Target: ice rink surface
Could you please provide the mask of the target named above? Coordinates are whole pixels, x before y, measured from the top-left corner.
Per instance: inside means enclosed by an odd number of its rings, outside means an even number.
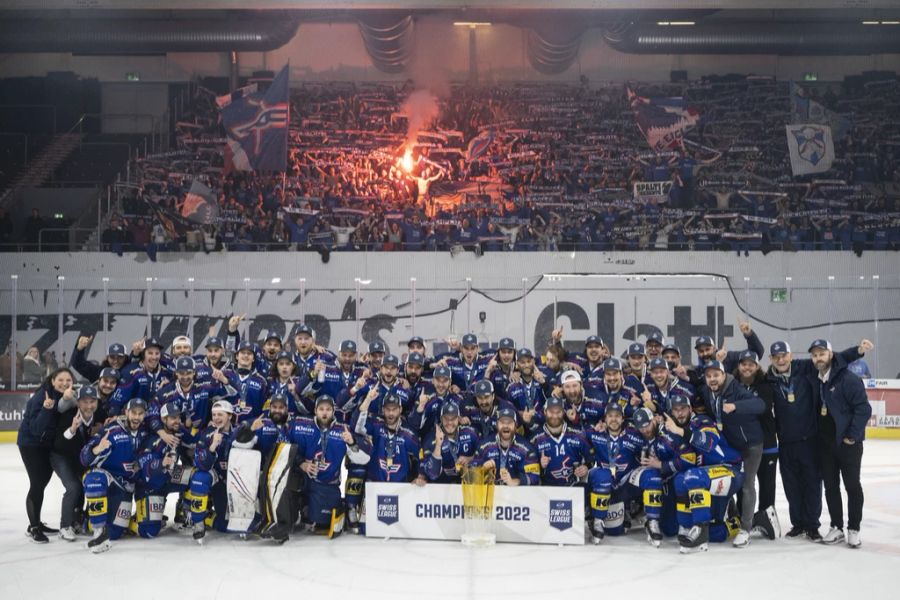
[[[52,536],[49,545],[35,545],[25,537],[24,495],[28,482],[15,444],[0,445],[0,599],[103,600],[234,598],[244,600],[292,598],[416,599],[453,598],[602,598],[620,594],[624,597],[699,598],[836,598],[897,597],[896,578],[900,570],[900,441],[866,440],[862,471],[865,501],[861,548],[853,551],[845,545],[829,547],[804,541],[754,540],[748,549],[733,549],[730,544],[711,544],[709,552],[681,557],[672,538],[657,550],[646,544],[642,529],[624,538],[607,538],[601,546],[566,547],[508,544],[469,550],[457,542],[384,540],[348,535],[333,540],[296,534],[284,547],[211,532],[204,547],[196,546],[189,534],[166,531],[157,540],[123,539],[105,554],[93,555],[84,548],[85,538],[70,544]],[[58,525],[62,488],[55,477],[46,492],[43,519],[54,527]],[[780,490],[776,506],[785,529],[789,526],[786,502]],[[827,511],[823,511],[823,535],[828,525]]]

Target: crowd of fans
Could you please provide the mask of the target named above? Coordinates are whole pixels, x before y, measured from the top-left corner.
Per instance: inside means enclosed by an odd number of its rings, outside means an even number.
[[[457,86],[441,99],[418,132],[409,129],[421,115],[405,101],[413,91],[412,85],[308,83],[292,91],[288,173],[225,172],[224,141],[214,94],[199,87],[190,115],[177,125],[177,150],[141,159],[132,171],[138,178],[101,240],[112,249],[269,250],[569,250],[768,250],[897,249],[900,245],[900,107],[897,81],[806,90],[809,95],[850,121],[849,131],[836,137],[833,168],[815,176],[793,177],[784,130],[792,115],[788,83],[765,78],[733,77],[636,87],[646,97],[681,97],[702,116],[697,126],[686,133],[683,149],[654,154],[636,125],[624,86],[514,84],[484,87]],[[218,216],[214,225],[190,225],[173,219],[195,177],[217,193]],[[467,154],[468,142],[484,132],[494,132],[486,152],[472,161]],[[402,162],[405,151],[411,151],[411,164]]]

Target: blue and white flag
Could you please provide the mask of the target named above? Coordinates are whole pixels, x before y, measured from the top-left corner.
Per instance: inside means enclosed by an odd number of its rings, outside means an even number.
[[[628,87],[627,92],[630,104],[635,117],[636,124],[654,152],[659,153],[668,150],[679,150],[684,148],[684,133],[695,126],[699,122],[700,116],[696,109],[686,106],[682,98],[651,98],[640,96]]]
[[[814,123],[829,126],[832,130],[835,140],[842,140],[852,127],[852,122],[846,117],[827,108],[818,102],[807,97],[804,88],[791,81],[790,88],[791,112],[792,124]]]
[[[226,158],[232,163],[226,166],[226,170],[252,170],[285,171],[287,166],[288,127],[289,121],[289,79],[288,68],[286,65],[278,74],[264,93],[256,92],[232,99],[221,111],[222,122],[226,130],[227,138]]]
[[[790,156],[793,176],[821,173],[830,170],[835,157],[831,130],[829,126],[816,124],[786,125],[787,140]]]

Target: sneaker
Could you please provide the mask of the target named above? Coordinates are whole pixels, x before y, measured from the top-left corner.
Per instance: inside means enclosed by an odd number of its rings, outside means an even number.
[[[203,545],[206,532],[206,524],[202,521],[193,525],[193,538],[199,545]]]
[[[859,548],[861,545],[860,534],[861,533],[857,530],[848,529],[847,534],[847,542],[850,548]]]
[[[660,547],[663,536],[657,519],[647,519],[644,526],[647,535],[647,539],[650,544],[655,547]]]
[[[594,519],[591,531],[592,539],[592,543],[595,545],[599,545],[603,539],[605,535],[603,521],[599,519]]]
[[[72,542],[76,541],[76,535],[75,531],[73,527],[64,527],[66,528],[61,528],[58,534],[59,538],[65,541]]]
[[[59,529],[55,529],[48,526],[44,523],[41,523],[39,526],[42,533],[47,534],[55,534],[59,532]]]
[[[792,526],[792,528],[785,534],[785,538],[792,539],[798,538],[802,536],[807,533],[805,529],[799,526]]]
[[[777,515],[774,508],[770,506],[764,510],[756,513],[753,519],[753,531],[759,531],[766,538],[770,540],[775,540],[781,536],[781,530]]]
[[[26,536],[30,538],[35,543],[44,544],[49,542],[49,540],[45,533],[41,531],[40,526],[29,526],[26,531]]]
[[[843,530],[840,528],[832,526],[829,531],[824,537],[822,542],[827,545],[832,545],[844,542],[845,540],[845,536]]]
[[[821,535],[817,529],[810,529],[806,531],[806,535],[807,539],[815,543],[819,543],[823,541],[823,539]]]
[[[709,538],[708,525],[695,525],[689,529],[683,535],[679,533],[678,539],[680,547],[680,553],[685,554],[708,551]]]
[[[110,541],[107,527],[103,527],[102,529],[96,530],[93,538],[87,543],[87,547],[92,553],[97,554],[107,551],[111,548],[111,541]]]
[[[750,534],[748,531],[741,529],[734,538],[732,543],[734,547],[739,548],[743,548],[749,546],[750,542]]]

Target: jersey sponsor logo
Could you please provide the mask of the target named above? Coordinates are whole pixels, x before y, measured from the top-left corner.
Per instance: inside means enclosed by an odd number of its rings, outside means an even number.
[[[561,464],[559,469],[551,470],[550,473],[553,478],[559,480],[568,480],[569,476],[573,473],[573,469],[569,466],[570,456],[566,456],[563,460]]]
[[[394,495],[377,495],[377,520],[387,525],[391,525],[397,522],[399,517],[399,507],[398,496]]]
[[[550,499],[549,504],[548,522],[551,526],[561,531],[571,528],[573,523],[573,509],[571,500],[554,500]]]

